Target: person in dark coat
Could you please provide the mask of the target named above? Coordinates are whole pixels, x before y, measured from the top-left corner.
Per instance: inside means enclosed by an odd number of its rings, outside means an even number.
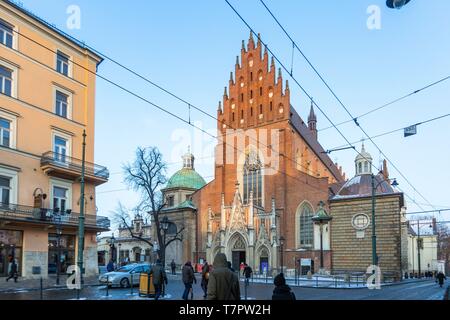
[[[6,279],[7,283],[10,279],[14,278],[14,282],[18,283],[17,282],[18,276],[18,266],[15,259],[11,256],[10,257],[10,264],[9,275]]]
[[[232,266],[232,263],[229,261],[225,262],[227,263],[227,266],[229,269],[230,270],[233,272],[235,272],[235,270]]]
[[[113,272],[114,270],[114,263],[112,259],[110,259],[109,263],[107,265],[107,272]]]
[[[176,264],[174,260],[172,260],[171,265],[172,276],[173,275],[177,274],[176,273]]]
[[[252,268],[245,263],[245,266],[243,270],[243,275],[245,278],[245,284],[248,285],[249,285],[249,281],[251,277],[253,270],[252,272]]]
[[[197,283],[194,272],[194,270],[190,261],[189,261],[183,266],[182,271],[182,280],[185,286],[185,289],[182,298],[184,300],[188,300],[189,293],[191,293],[191,301],[193,298],[193,294],[192,287],[193,283]]]
[[[155,300],[158,300],[162,292],[162,288],[163,284],[167,285],[168,283],[167,277],[163,266],[162,265],[160,260],[158,259],[155,264],[152,268],[150,273],[153,277],[153,283],[155,290]]]
[[[206,298],[207,296],[207,289],[208,285],[210,268],[207,261],[206,260],[202,267],[202,271],[201,286],[203,290],[204,294],[204,296],[202,297]]]
[[[208,300],[240,300],[240,289],[239,280],[237,274],[229,269],[226,256],[224,253],[218,253],[215,258],[213,264],[214,269],[210,272],[208,284],[207,297]]]
[[[445,279],[446,281],[446,277],[443,272],[439,272],[436,277],[437,281],[442,289],[444,282]]]
[[[273,291],[272,300],[296,300],[295,294],[292,292],[290,287],[286,284],[286,280],[283,273],[279,273],[274,279],[275,290]]]

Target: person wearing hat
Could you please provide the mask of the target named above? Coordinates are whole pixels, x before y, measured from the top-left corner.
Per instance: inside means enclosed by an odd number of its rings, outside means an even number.
[[[286,280],[283,273],[279,273],[274,279],[275,290],[273,291],[272,300],[296,300],[295,294],[292,291],[290,287],[286,284]]]

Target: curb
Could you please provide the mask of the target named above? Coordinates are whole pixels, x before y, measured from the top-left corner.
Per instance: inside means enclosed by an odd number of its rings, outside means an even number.
[[[40,291],[40,288],[19,288],[17,289],[8,289],[0,290],[0,294],[19,293],[23,292],[27,292]],[[45,287],[42,289],[43,291],[54,290],[70,290],[66,287],[68,286],[64,286],[60,285],[61,286]],[[104,286],[103,284],[87,284],[82,287],[89,287]]]

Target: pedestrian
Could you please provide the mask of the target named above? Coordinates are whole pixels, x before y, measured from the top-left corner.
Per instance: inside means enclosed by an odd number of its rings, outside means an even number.
[[[251,277],[253,270],[252,272],[252,268],[245,263],[244,266],[245,264],[245,266],[243,270],[243,276],[245,276],[245,285],[249,286],[249,281]]]
[[[201,286],[203,290],[204,294],[204,296],[202,297],[206,298],[207,296],[207,289],[208,285],[210,268],[207,261],[205,261],[202,267],[202,271]]]
[[[150,274],[154,275],[153,276],[153,283],[155,290],[155,300],[158,300],[162,292],[162,288],[163,284],[167,285],[168,283],[166,274],[164,268],[161,263],[161,259],[157,259],[156,263],[152,268]]]
[[[112,259],[110,259],[109,263],[107,265],[107,272],[113,272],[114,270],[114,263]]]
[[[197,283],[194,273],[194,270],[190,261],[186,262],[182,269],[182,280],[184,284],[185,288],[182,298],[184,300],[188,300],[189,294],[191,295],[191,300],[193,300],[193,292],[192,287],[193,283]]]
[[[174,260],[174,258],[171,263],[171,267],[172,275],[175,275],[176,273],[176,264]]]
[[[443,272],[439,272],[436,277],[437,281],[438,282],[440,287],[442,288],[444,283],[444,280],[446,280],[446,277]]]
[[[215,257],[213,264],[214,270],[210,271],[209,277],[207,295],[207,300],[240,300],[240,289],[238,276],[231,270],[227,263],[227,259],[225,253],[218,253]]]
[[[233,272],[235,272],[235,270],[232,266],[232,263],[229,261],[227,261],[227,266],[229,269],[230,270]]]
[[[7,283],[10,279],[14,278],[14,282],[17,283],[18,275],[18,265],[16,259],[13,258],[13,256],[10,256],[9,271],[9,275],[6,279]]]
[[[290,287],[286,284],[286,280],[283,273],[279,273],[274,279],[274,282],[275,288],[273,291],[272,300],[296,300],[295,294],[292,291]]]

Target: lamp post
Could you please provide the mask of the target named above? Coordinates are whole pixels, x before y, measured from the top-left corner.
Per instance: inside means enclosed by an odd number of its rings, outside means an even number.
[[[160,224],[164,234],[163,243],[161,247],[160,245],[162,252],[162,260],[161,258],[162,265],[163,271],[165,267],[166,243],[166,235],[169,228],[169,224],[170,224],[169,220],[167,216],[164,216]],[[163,280],[162,285],[162,295],[164,298],[165,294],[165,285]]]
[[[280,256],[281,272],[279,273],[283,273],[283,266],[284,262],[283,257],[283,250],[284,250],[283,248],[285,240],[285,239],[282,235],[279,239],[280,247]]]
[[[420,220],[417,220],[417,245],[418,269],[418,277],[421,278],[421,260],[420,251],[423,247],[423,241],[420,237]],[[432,228],[432,227],[431,223],[429,227]]]
[[[110,253],[111,259],[114,263],[115,259],[115,255],[114,253],[115,245],[114,247],[115,241],[114,234],[112,234],[112,235],[109,242],[110,246]]]
[[[319,205],[320,207],[316,214],[312,219],[313,222],[319,225],[320,231],[320,267],[319,274],[323,273],[324,271],[323,247],[323,228],[324,224],[328,224],[328,222],[332,220],[332,217],[328,215],[324,208],[324,202],[320,201]]]
[[[373,174],[371,175],[372,197],[372,265],[378,265],[378,261],[376,243],[376,234],[375,213],[375,203],[376,199],[375,198],[376,190],[381,183],[392,180],[394,181],[390,184],[394,187],[396,187],[399,185],[396,180],[395,178],[391,179],[386,179],[379,182],[375,186],[375,175]]]

